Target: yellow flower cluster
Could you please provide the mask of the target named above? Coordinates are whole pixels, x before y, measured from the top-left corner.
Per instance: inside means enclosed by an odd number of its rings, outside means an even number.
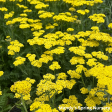
[[[96,106],[96,105],[100,105],[101,103],[100,99],[97,97],[91,95],[87,95],[87,98],[83,101],[85,102],[87,107],[92,107],[92,108]]]
[[[69,99],[65,98],[62,100],[64,104],[59,105],[58,109],[63,112],[67,109],[69,109],[70,112],[74,112],[75,108],[74,107],[78,108],[78,106],[82,106],[82,104],[80,103],[78,103],[78,101],[75,95],[71,95],[70,94]],[[72,107],[73,108],[68,108],[68,107]]]
[[[82,94],[87,94],[89,92],[87,88],[84,87],[80,89],[80,90]]]
[[[50,99],[55,93],[52,93],[53,90],[54,92],[55,87],[55,83],[52,82],[52,81],[45,79],[43,81],[42,79],[38,85],[37,84],[37,89],[36,93],[38,96],[43,94],[44,92],[47,96],[49,92],[50,97],[49,95]]]
[[[25,17],[28,15],[26,13],[22,13],[22,14],[19,15]]]
[[[58,31],[54,33],[49,33],[43,36],[45,38],[41,38],[38,36],[40,36],[44,33],[41,29],[39,32],[33,32],[33,33],[35,37],[32,39],[28,39],[27,42],[31,45],[36,45],[34,44],[41,45],[45,45],[43,46],[47,49],[49,49],[54,46],[58,45],[65,46],[63,45],[68,45],[72,44],[72,42],[70,42],[75,40],[75,37],[72,35],[67,33],[63,33],[60,31]]]
[[[58,47],[52,50],[51,51],[52,54],[61,54],[65,52],[64,48],[65,49],[64,47]]]
[[[83,10],[77,10],[77,13],[84,15],[87,13],[89,13],[89,10],[87,9]]]
[[[99,42],[98,42],[94,40],[90,40],[88,39],[83,41],[82,40],[81,45],[86,47],[87,46],[91,47],[95,47],[99,46]],[[79,39],[78,38],[78,40],[79,40]]]
[[[30,107],[30,111],[41,112],[49,112],[47,111],[52,112],[59,112],[56,108],[52,109],[49,104],[45,104],[41,102],[37,101],[35,101]]]
[[[20,47],[24,47],[24,45],[18,42],[20,41],[17,40],[13,40],[15,41],[11,41],[10,44],[12,44],[7,47],[9,49],[8,54],[9,55],[15,55],[15,52],[19,52],[20,51]]]
[[[29,61],[30,59],[31,65],[32,65],[39,68],[42,66],[42,61],[38,60],[35,60],[36,55],[34,54],[27,54],[26,57],[28,57]]]
[[[102,109],[102,112],[111,112],[112,110],[112,103],[110,102],[111,103],[106,103],[106,105],[102,107],[104,107],[104,109]],[[107,108],[108,107],[110,108]]]
[[[0,71],[0,77],[5,73],[2,71]],[[2,91],[0,91],[0,95],[2,95]]]
[[[2,76],[4,72],[2,71],[0,71],[0,78]]]
[[[91,0],[93,1],[80,0],[81,1],[77,0],[73,1],[74,0],[62,0],[66,3],[67,3],[71,4],[73,7],[77,7],[85,5],[92,6],[99,3],[103,3],[103,0]]]
[[[108,56],[104,55],[104,53],[100,51],[96,52],[92,52],[92,55],[97,58],[105,60],[108,60]]]
[[[93,26],[90,28],[94,31],[99,32],[100,31],[98,26]]]
[[[76,67],[76,71],[79,75],[83,70],[84,72],[88,70],[82,65],[77,65]]]
[[[14,15],[14,11],[12,11],[8,14],[5,14],[4,17],[4,19],[7,19],[13,16]]]
[[[0,95],[2,95],[2,91],[0,91]]]
[[[58,63],[57,61],[53,61],[53,62],[49,67],[49,69],[53,70],[53,71],[57,69],[60,69],[61,67]]]
[[[107,95],[103,92],[97,92],[96,94],[100,100],[105,101],[104,95]]]
[[[53,60],[53,56],[51,55],[43,54],[42,54],[40,59],[39,57],[39,61],[42,63],[46,63],[47,65],[48,62]]]
[[[110,47],[109,47],[104,50],[110,53],[112,53],[112,48]]]
[[[25,100],[30,100],[30,93],[32,84],[36,81],[34,79],[26,78],[26,79],[22,81],[18,81],[14,83],[15,84],[11,86],[10,89],[11,91],[15,93],[15,98],[20,98],[21,97]]]
[[[1,7],[3,8],[0,8],[0,11],[7,11],[9,10],[5,7]]]
[[[97,59],[93,58],[92,59],[88,59],[87,63],[86,61],[87,65],[88,65],[92,67],[93,66],[97,64],[96,60],[97,62]]]
[[[104,66],[103,64],[99,63],[98,64],[89,70],[88,69],[89,74],[90,74],[98,79],[98,84],[105,86],[107,86],[107,88],[106,92],[109,92],[107,93],[112,94],[112,88],[111,90],[112,84],[112,80],[111,82],[112,74],[111,76],[112,70],[112,65],[108,66]]]
[[[35,66],[39,68],[42,66],[42,63],[46,63],[47,65],[48,62],[53,60],[53,59],[52,55],[47,55],[46,53],[42,54],[40,58],[38,59],[40,60],[35,60],[36,55],[35,54],[31,54],[29,53],[25,56],[28,57],[29,61],[30,59],[31,65]]]
[[[90,35],[91,31],[85,31],[87,32],[81,31],[80,31],[74,36],[78,39],[81,37],[85,38],[86,37]]]
[[[80,46],[78,47],[71,47],[69,48],[70,52],[72,52],[81,56],[84,56],[86,47]]]
[[[19,28],[21,29],[30,28],[30,25],[26,22],[20,22]]]
[[[16,2],[14,1],[22,2],[24,0],[8,0],[11,2]]]
[[[55,79],[55,76],[49,73],[45,74],[47,75],[43,75],[43,78],[46,80],[50,80],[50,81]]]
[[[26,57],[28,57],[28,58],[31,62],[35,60],[36,55],[34,54],[27,54]]]
[[[24,12],[32,12],[32,10],[30,9],[26,9],[22,12],[26,13]]]
[[[53,16],[53,20],[56,21],[60,21],[73,22],[78,19],[75,19],[78,17],[76,16],[77,17],[72,17],[70,12],[69,14],[67,13],[59,13],[59,15],[57,15]]]
[[[85,64],[85,61],[83,57],[77,57],[73,56],[70,60],[71,65],[74,65],[79,63],[80,64]]]
[[[0,2],[6,2],[6,0],[0,0]]]
[[[80,79],[81,75],[79,74],[74,70],[70,70],[66,72],[72,77],[70,78],[75,78]]]
[[[54,96],[55,93],[59,93],[58,94],[62,93],[62,90],[65,88],[72,89],[72,88],[76,82],[74,81],[76,80],[71,79],[73,80],[66,80],[67,76],[65,73],[60,73],[56,75],[57,77],[57,79],[55,83],[53,82],[52,82],[55,78],[55,76],[49,73],[43,76],[44,79],[40,81],[40,82],[37,86],[37,92],[36,93],[39,97],[39,99],[37,100],[44,101],[49,101],[49,97],[50,99],[53,95]],[[42,99],[40,96],[40,95],[43,97]]]
[[[77,10],[73,7],[71,7],[70,6],[69,11],[71,11],[72,12]]]
[[[75,30],[72,28],[67,28],[67,32],[70,32]]]
[[[94,26],[95,27],[91,27],[91,28],[93,31],[92,30],[89,36],[89,39],[91,40],[95,40],[94,39],[98,41],[109,42],[111,43],[112,41],[111,37],[108,33],[104,33],[99,31],[99,28]]]
[[[46,29],[51,29],[55,28],[55,26],[50,24],[47,24],[46,27]]]
[[[56,75],[58,76],[57,79],[61,79],[66,80],[66,79],[68,76],[64,73],[60,73]]]
[[[98,23],[104,23],[106,21],[102,18],[107,16],[103,15],[105,14],[94,14],[90,16],[89,15],[90,20],[95,21]]]
[[[108,27],[112,29],[112,23],[109,23]]]
[[[35,9],[40,9],[49,7],[49,5],[47,4],[42,3],[44,2],[37,1],[36,6],[35,4]],[[32,3],[31,1],[30,4]]]
[[[16,5],[20,8],[26,9],[29,8],[25,6],[18,3]]]
[[[40,14],[39,17],[39,18],[43,18],[43,19],[52,17],[54,14],[54,12],[52,12],[43,11],[42,10],[41,15],[39,11],[38,14]]]
[[[98,26],[94,26],[90,28],[94,31],[89,31],[83,32],[85,31],[77,32],[79,33],[75,35],[75,36],[81,44],[82,46],[80,47],[84,47],[83,46],[85,47],[87,46],[91,47],[95,47],[99,46],[99,41],[108,42],[109,44],[108,45],[109,47],[111,42],[112,44],[112,41],[111,36],[107,33],[100,32],[99,27]],[[88,37],[89,35],[89,38],[85,39],[85,37]],[[111,48],[110,51],[111,53]],[[81,38],[82,37],[84,38]]]
[[[26,59],[27,58],[23,58],[19,56],[19,57],[16,58],[16,62],[15,60],[13,64],[16,66],[23,64],[24,64],[24,62]]]

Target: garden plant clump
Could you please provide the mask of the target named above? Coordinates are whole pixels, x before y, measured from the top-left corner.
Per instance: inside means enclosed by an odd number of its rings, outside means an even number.
[[[0,112],[14,112],[15,107],[17,112],[17,108],[21,110],[21,112],[77,112],[81,111],[86,112],[112,112],[112,46],[112,0],[0,0],[0,83]]]

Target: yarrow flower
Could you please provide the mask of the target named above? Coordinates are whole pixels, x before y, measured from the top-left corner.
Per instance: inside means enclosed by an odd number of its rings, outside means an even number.
[[[71,95],[70,94],[69,99],[65,98],[62,100],[64,104],[59,105],[59,107],[58,107],[60,111],[66,111],[64,110],[68,109],[67,107],[75,107],[77,108],[83,105],[80,103],[78,103],[78,101],[75,95]],[[75,108],[69,108],[70,109],[68,110],[74,112]]]
[[[74,31],[74,29],[72,28],[68,28],[67,31],[68,32]]]
[[[30,93],[32,84],[36,81],[34,79],[26,78],[26,80],[20,81],[15,82],[14,85],[13,84],[10,88],[11,91],[15,93],[15,98],[20,98],[21,97],[25,100],[30,100]]]
[[[89,15],[89,19],[93,21],[96,21],[98,23],[104,23],[105,21],[103,17],[106,17],[105,14],[94,14],[90,16]]]
[[[2,71],[0,71],[0,76],[2,76],[4,72]]]
[[[112,23],[109,23],[108,27],[112,29]]]
[[[23,64],[26,59],[27,58],[23,58],[19,56],[20,57],[17,57],[15,62],[13,64],[16,66]]]
[[[4,72],[2,71],[0,71],[0,78],[2,76]],[[0,95],[2,95],[2,91],[0,91]]]
[[[53,61],[52,65],[49,66],[49,70],[50,69],[54,71],[56,69],[60,69],[61,67],[58,63],[57,61]]]
[[[18,42],[20,41],[16,40],[13,40],[15,41],[11,41],[9,46],[7,48],[9,49],[8,54],[11,55],[15,55],[15,52],[19,52],[20,51],[20,47],[24,47],[24,45]]]
[[[84,94],[88,93],[89,92],[87,88],[84,87],[80,89],[81,93]]]

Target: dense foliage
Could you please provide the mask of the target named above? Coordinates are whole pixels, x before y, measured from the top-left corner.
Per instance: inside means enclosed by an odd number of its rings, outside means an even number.
[[[78,110],[82,110],[84,112],[112,112],[112,65],[112,24],[112,0],[0,0],[0,77],[0,112],[11,112],[15,107],[20,108],[24,112],[78,112]]]

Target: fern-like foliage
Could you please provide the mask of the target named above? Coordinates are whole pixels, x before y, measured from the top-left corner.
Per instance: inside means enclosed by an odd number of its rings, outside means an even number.
[[[8,110],[10,110],[12,106],[9,104],[8,105],[8,100],[9,98],[13,98],[14,95],[12,93],[8,93],[8,89],[4,89],[3,91],[2,89],[2,95],[0,97],[0,112],[8,112]]]

